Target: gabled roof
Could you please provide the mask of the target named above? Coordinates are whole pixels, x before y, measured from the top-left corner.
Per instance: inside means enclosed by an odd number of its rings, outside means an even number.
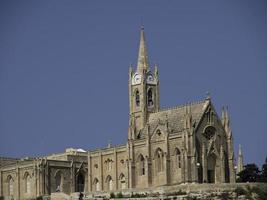
[[[160,110],[160,111],[155,113],[151,113],[149,117],[150,132],[152,133],[157,128],[158,124],[166,124],[167,121],[168,123],[169,129],[173,132],[171,133],[176,133],[181,132],[184,128],[184,124],[186,111],[186,107],[190,110],[192,117],[192,123],[196,125],[198,125],[198,124],[202,117],[206,109],[210,102],[209,100],[205,100],[203,101],[197,102],[184,105],[164,110]]]

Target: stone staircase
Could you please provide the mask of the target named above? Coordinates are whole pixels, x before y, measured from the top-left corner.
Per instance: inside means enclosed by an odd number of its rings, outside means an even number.
[[[57,193],[51,193],[51,200],[70,200],[70,196],[64,193],[60,192],[55,192]]]

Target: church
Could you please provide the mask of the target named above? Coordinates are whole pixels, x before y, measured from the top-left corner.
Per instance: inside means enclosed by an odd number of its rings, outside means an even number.
[[[111,146],[93,151],[85,151],[81,149],[67,149],[64,153],[35,158],[14,159],[10,158],[0,158],[0,195],[8,199],[29,199],[44,195],[49,195],[55,192],[62,192],[68,194],[75,192],[120,191],[135,188],[146,188],[162,186],[197,183],[235,183],[233,143],[233,137],[231,132],[229,115],[227,107],[222,109],[222,115],[218,116],[209,96],[200,101],[166,109],[160,109],[159,72],[157,65],[152,71],[149,61],[145,39],[144,27],[140,29],[140,43],[137,64],[136,68],[129,67],[129,118],[128,139],[125,145],[117,146]]]

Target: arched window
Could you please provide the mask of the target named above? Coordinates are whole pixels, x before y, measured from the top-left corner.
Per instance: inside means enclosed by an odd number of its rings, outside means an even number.
[[[9,196],[12,196],[14,193],[14,181],[12,177],[10,175],[8,178],[8,190]]]
[[[121,189],[126,189],[126,182],[124,174],[121,174],[119,178],[121,186]]]
[[[55,184],[56,188],[55,187],[56,191],[57,192],[62,192],[62,181],[63,175],[62,177],[61,171],[57,171],[55,176],[55,180],[56,186]]]
[[[211,126],[209,126],[205,129],[204,133],[204,137],[205,135],[206,139],[211,140],[213,137],[214,139],[215,134],[216,136],[216,131],[215,127]]]
[[[164,167],[163,166],[163,151],[159,148],[158,148],[155,153],[155,161],[157,172],[162,172]]]
[[[153,106],[153,95],[151,87],[148,91],[147,100],[148,98],[148,106]]]
[[[27,174],[25,174],[25,193],[26,193],[30,194],[31,192],[31,183],[30,176],[27,172]]]
[[[181,168],[181,153],[179,149],[177,147],[175,150],[176,163],[178,168]]]
[[[113,190],[113,181],[111,176],[110,175],[106,178],[107,188],[109,191]]]
[[[142,175],[140,176],[145,175],[145,160],[142,154],[139,155],[139,161],[138,159],[139,163],[139,175]]]
[[[105,162],[107,171],[111,171],[112,169],[112,163],[113,161],[112,160],[108,158]]]
[[[83,173],[81,172],[80,172],[77,177],[77,187],[76,191],[79,192],[84,192],[85,178]]]
[[[100,191],[100,184],[98,179],[96,178],[95,178],[93,183],[94,185],[95,191]]]
[[[138,90],[136,90],[135,95],[135,100],[136,106],[139,106],[140,104],[140,95]]]
[[[138,161],[139,171],[139,175],[141,176],[145,175],[146,171],[145,166],[145,159],[143,155],[141,153],[138,157]]]

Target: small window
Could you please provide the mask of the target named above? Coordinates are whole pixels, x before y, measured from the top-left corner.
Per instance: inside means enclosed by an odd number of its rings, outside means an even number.
[[[10,175],[8,182],[8,188],[9,190],[8,191],[10,196],[14,194],[14,181],[12,177]]]
[[[148,91],[148,106],[153,106],[153,95],[151,87]]]
[[[155,159],[156,159],[155,161],[157,172],[162,172],[164,169],[163,157],[164,155],[163,151],[159,148],[158,148],[155,153]]]
[[[121,174],[119,178],[121,186],[121,189],[126,189],[126,180],[124,174]]]
[[[139,106],[140,104],[140,95],[138,90],[136,90],[135,96],[135,100],[136,106]]]
[[[180,168],[181,168],[181,154],[179,149],[176,149],[176,159],[177,167]]]
[[[100,191],[100,184],[97,178],[95,178],[93,182],[95,191]]]
[[[25,193],[26,193],[30,194],[31,192],[31,186],[30,179],[30,175],[28,175],[30,174],[26,175],[25,182]]]
[[[142,154],[141,156],[140,154],[139,159],[140,173],[138,174],[142,175],[140,176],[145,175],[145,160]]]
[[[137,136],[137,139],[141,139],[141,131],[140,131]]]
[[[112,162],[114,162],[110,159],[108,159],[104,162],[106,163],[106,167],[107,171],[111,171],[112,169]]]
[[[159,137],[161,135],[161,131],[159,130],[158,129],[156,133]]]
[[[110,175],[106,178],[106,185],[108,186],[106,186],[109,191],[113,190],[113,181]]]

